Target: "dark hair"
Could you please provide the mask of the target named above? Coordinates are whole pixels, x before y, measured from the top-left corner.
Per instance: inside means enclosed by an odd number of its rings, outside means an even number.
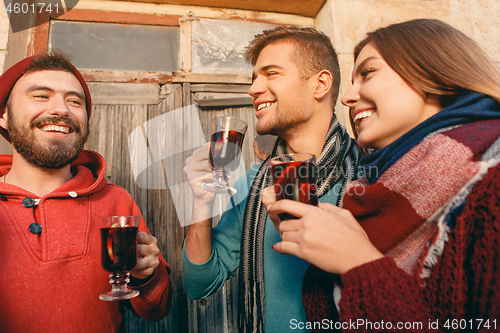
[[[367,37],[356,45],[354,52],[354,60],[368,43],[372,42],[388,65],[407,83],[428,93],[443,95],[442,101],[448,100],[445,95],[455,95],[461,88],[482,93],[490,96],[500,102],[500,71],[495,64],[477,44],[476,42],[455,28],[441,21],[432,19],[417,19],[388,26],[369,33]]]
[[[59,50],[53,50],[49,53],[46,53],[38,55],[32,58],[32,59],[26,70],[26,73],[29,73],[46,70],[57,70],[66,71],[71,73],[76,76],[77,76],[73,66],[71,64],[69,55],[66,54]]]
[[[268,45],[274,43],[293,43],[296,47],[290,60],[296,64],[301,74],[305,79],[323,70],[327,70],[331,73],[333,81],[331,91],[334,105],[338,97],[340,82],[340,70],[337,55],[328,36],[323,33],[312,28],[284,27],[281,26],[270,30],[266,30],[261,34],[256,35],[245,49],[245,57],[248,62],[255,66],[258,57],[262,50]]]

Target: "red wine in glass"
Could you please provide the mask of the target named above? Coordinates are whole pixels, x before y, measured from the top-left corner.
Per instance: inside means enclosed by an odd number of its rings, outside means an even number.
[[[132,290],[128,289],[128,284],[130,275],[129,271],[135,267],[137,260],[137,252],[138,230],[140,220],[140,216],[107,216],[99,218],[101,234],[101,264],[103,268],[111,273],[109,276],[109,282],[112,286],[112,290],[99,296],[100,299],[106,301],[123,300],[135,297],[140,294],[138,290]]]
[[[235,194],[237,191],[227,183],[230,177],[230,173],[238,168],[244,136],[248,127],[246,123],[236,118],[223,116],[224,117],[217,117],[212,120],[212,130],[209,155],[209,159],[213,169],[213,175],[214,181],[203,184],[202,188],[210,192],[222,194]]]
[[[137,243],[138,227],[121,227],[117,228],[101,228],[101,248],[102,260],[101,262],[104,269],[110,272],[119,271],[129,271],[133,269],[137,262]]]
[[[214,170],[223,168],[228,171],[233,171],[237,169],[239,165],[242,144],[244,138],[244,134],[235,130],[226,131],[221,131],[213,133],[211,138],[209,158],[212,166]]]
[[[271,171],[273,178],[276,200],[287,199],[293,200],[308,204],[314,205],[318,204],[317,194],[316,173],[315,156],[311,154],[287,154],[270,159]],[[278,215],[281,220],[296,219],[296,217],[286,213],[282,213]]]

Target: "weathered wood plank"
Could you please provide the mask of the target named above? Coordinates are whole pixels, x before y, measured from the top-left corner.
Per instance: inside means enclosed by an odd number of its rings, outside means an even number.
[[[158,226],[157,233],[157,237],[163,253],[166,253],[166,258],[172,269],[172,281],[174,290],[173,299],[173,306],[170,314],[167,318],[167,328],[169,332],[187,332],[187,321],[188,323],[187,304],[188,301],[182,285],[182,259],[181,254],[183,241],[185,237],[184,231],[181,227],[176,213],[176,209],[168,186],[166,174],[167,169],[172,168],[179,169],[183,167],[183,161],[179,161],[179,157],[175,160],[168,157],[159,162],[157,156],[153,162],[160,163],[161,175],[164,186],[151,186],[159,189],[153,190],[149,190],[150,199],[149,212],[155,215],[155,220]],[[152,122],[157,117],[174,110],[179,109],[182,105],[182,88],[177,85],[164,90],[169,92],[164,95],[165,100],[156,107],[150,107],[149,112],[149,118]],[[168,146],[176,143],[167,141],[167,133],[156,131],[151,127],[148,131],[148,139],[150,146],[159,142]],[[172,172],[178,173],[177,169]]]
[[[88,85],[92,98],[92,105],[105,104],[157,104],[160,102],[159,91],[159,85],[155,83],[120,83],[98,82],[89,82]]]
[[[217,115],[230,115],[244,120],[250,126],[243,144],[242,159],[246,170],[260,161],[253,152],[253,144],[255,121],[254,112],[252,107],[228,108],[212,110],[195,109],[196,113],[173,113],[174,118],[167,118],[175,124],[175,129],[187,135],[186,140],[171,135],[153,126],[155,118],[185,107],[192,106],[194,94],[191,89],[192,84],[169,84],[162,87],[161,92],[162,103],[155,105],[136,104],[132,105],[94,105],[90,126],[92,132],[86,147],[97,151],[103,155],[109,164],[106,175],[110,182],[121,186],[128,190],[136,201],[152,233],[157,237],[160,250],[172,268],[173,296],[173,305],[170,315],[165,319],[156,323],[149,323],[125,311],[126,324],[136,332],[144,333],[175,332],[183,333],[220,332],[237,332],[237,279],[228,281],[222,290],[209,298],[198,302],[188,299],[182,286],[182,247],[188,227],[182,227],[179,218],[185,219],[192,212],[192,204],[186,200],[176,207],[168,183],[178,184],[187,181],[183,173],[184,161],[193,152],[187,141],[194,142],[199,132],[188,131],[195,121],[200,121],[205,140],[208,140],[211,130],[211,120]],[[144,158],[149,166],[140,177],[147,177],[138,184],[134,177],[132,163],[136,163]],[[139,139],[144,140],[143,145],[129,146],[128,141],[130,133],[139,128]],[[224,210],[229,200],[229,196],[218,196],[216,204],[220,211]],[[166,157],[160,156],[162,147],[174,147],[179,153]],[[167,180],[167,174],[170,172],[178,176]],[[213,218],[214,226],[218,223],[220,215]]]
[[[251,83],[251,78],[250,74],[246,75],[226,74],[201,74],[178,72],[173,72],[172,75],[172,82],[177,83],[224,83],[243,84],[247,84]]]
[[[82,69],[80,71],[87,82],[91,82],[142,83],[157,83],[161,84],[174,83],[195,83],[246,84],[251,84],[251,78],[250,74],[246,75],[226,74],[201,74],[186,72],[156,72],[134,71],[117,71],[95,70],[86,70]]]
[[[247,84],[191,84],[191,92],[210,92],[231,93],[247,93],[251,85]]]
[[[147,191],[137,186],[134,181],[129,154],[129,148],[127,147],[128,137],[131,131],[142,124],[147,118],[147,107],[144,105],[101,105],[93,107],[93,113],[90,124],[91,130],[91,134],[85,148],[97,151],[106,159],[108,167],[106,174],[109,182],[121,186],[131,193],[139,207],[152,233],[155,234],[155,226],[148,217],[148,200]],[[124,307],[124,324],[131,332],[150,333],[161,333],[166,332],[166,325],[165,320],[158,321],[153,323],[137,317],[129,310]]]
[[[172,82],[172,73],[168,72],[156,72],[134,71],[121,71],[95,70],[83,69],[79,71],[87,82],[122,82],[145,83],[158,83],[162,84]]]
[[[191,22],[191,18],[188,14],[193,13],[192,16],[194,16],[194,13],[190,11],[185,17],[179,20],[180,32],[180,37],[179,42],[180,40],[179,51],[179,62],[181,71],[191,71],[192,68],[191,63],[191,35],[192,29]]]
[[[222,290],[206,299],[205,302],[198,303],[198,312],[193,313],[197,316],[199,325],[197,333],[206,332],[237,332],[237,278],[226,282]],[[253,152],[253,139],[255,136],[255,119],[253,107],[241,107],[239,108],[221,108],[214,110],[199,109],[198,112],[202,126],[205,133],[211,133],[211,121],[214,117],[223,115],[232,116],[244,120],[249,125],[242,149],[242,158],[246,171],[260,161]],[[223,212],[229,200],[229,196],[217,196],[220,202],[215,202]],[[220,216],[213,217],[213,226],[218,223]],[[204,91],[210,91],[210,88],[203,88]],[[190,323],[193,318],[191,313]]]
[[[203,108],[214,108],[231,107],[235,107],[248,106],[252,105],[252,97],[237,97],[235,98],[227,98],[199,99],[195,99],[194,102],[198,105]]]
[[[302,15],[308,17],[314,18],[322,7],[326,0],[304,0],[300,1],[280,0],[269,1],[267,0],[255,0],[251,1],[243,0],[212,0],[208,2],[205,0],[161,0],[157,1],[149,0],[142,0],[139,2],[151,2],[167,4],[204,6],[219,7],[219,10],[223,8],[238,9],[248,10],[260,12],[269,12],[284,13]],[[132,0],[136,2],[140,0]]]

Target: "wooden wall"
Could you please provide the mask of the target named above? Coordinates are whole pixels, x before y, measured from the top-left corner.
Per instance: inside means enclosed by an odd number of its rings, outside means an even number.
[[[173,270],[172,278],[174,290],[172,311],[167,318],[158,323],[149,323],[136,318],[128,311],[125,318],[132,331],[143,332],[210,332],[234,332],[237,328],[236,316],[237,292],[237,279],[228,282],[220,292],[203,300],[191,300],[187,298],[182,285],[181,251],[188,226],[182,227],[177,214],[178,209],[192,210],[190,206],[176,208],[166,178],[158,178],[149,174],[148,188],[136,184],[130,159],[130,149],[137,149],[128,145],[128,137],[136,128],[143,126],[150,149],[154,140],[170,140],[167,136],[148,130],[146,122],[171,111],[193,104],[197,98],[226,100],[228,96],[234,99],[234,87],[214,84],[213,89],[206,85],[200,86],[184,83],[163,86],[163,100],[158,104],[102,104],[94,106],[90,125],[92,130],[87,147],[98,152],[104,156],[108,164],[106,175],[108,181],[123,187],[131,193],[141,210],[150,230],[157,238],[162,253]],[[256,121],[253,108],[248,106],[230,107],[220,107],[212,106],[208,109],[197,108],[198,115],[206,140],[211,130],[211,118],[220,115],[230,115],[246,121],[249,127],[243,146],[243,158],[246,169],[261,161],[254,153],[253,142],[255,137],[254,126]],[[161,161],[165,176],[168,171],[182,176],[183,160],[191,154],[192,150],[186,149],[185,153]],[[151,158],[150,152],[136,152],[131,155],[141,158]],[[181,118],[175,124],[180,127],[186,126]],[[177,141],[165,143],[181,146],[185,143]],[[227,199],[221,201],[221,205],[226,205]],[[214,223],[218,221],[219,217],[214,217]],[[188,181],[184,178],[175,182]],[[162,180],[168,186],[161,185]]]

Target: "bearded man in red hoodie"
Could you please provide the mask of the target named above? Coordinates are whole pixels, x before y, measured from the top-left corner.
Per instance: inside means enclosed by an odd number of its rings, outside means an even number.
[[[100,229],[97,218],[102,216],[123,215],[142,215],[129,193],[117,186],[107,183],[105,176],[106,165],[103,157],[95,152],[83,150],[89,131],[88,121],[91,114],[91,98],[87,85],[78,70],[61,54],[28,57],[7,70],[0,78],[0,133],[13,145],[13,155],[0,155],[0,255],[2,266],[0,273],[0,332],[120,332],[125,331],[119,301],[107,302],[99,300],[99,295],[110,290],[108,274],[101,268]],[[156,321],[167,315],[171,305],[171,269],[162,256],[155,238],[150,234],[141,216],[138,240],[138,261],[131,273],[130,287],[140,291],[140,296],[123,302],[138,315],[148,320]]]

